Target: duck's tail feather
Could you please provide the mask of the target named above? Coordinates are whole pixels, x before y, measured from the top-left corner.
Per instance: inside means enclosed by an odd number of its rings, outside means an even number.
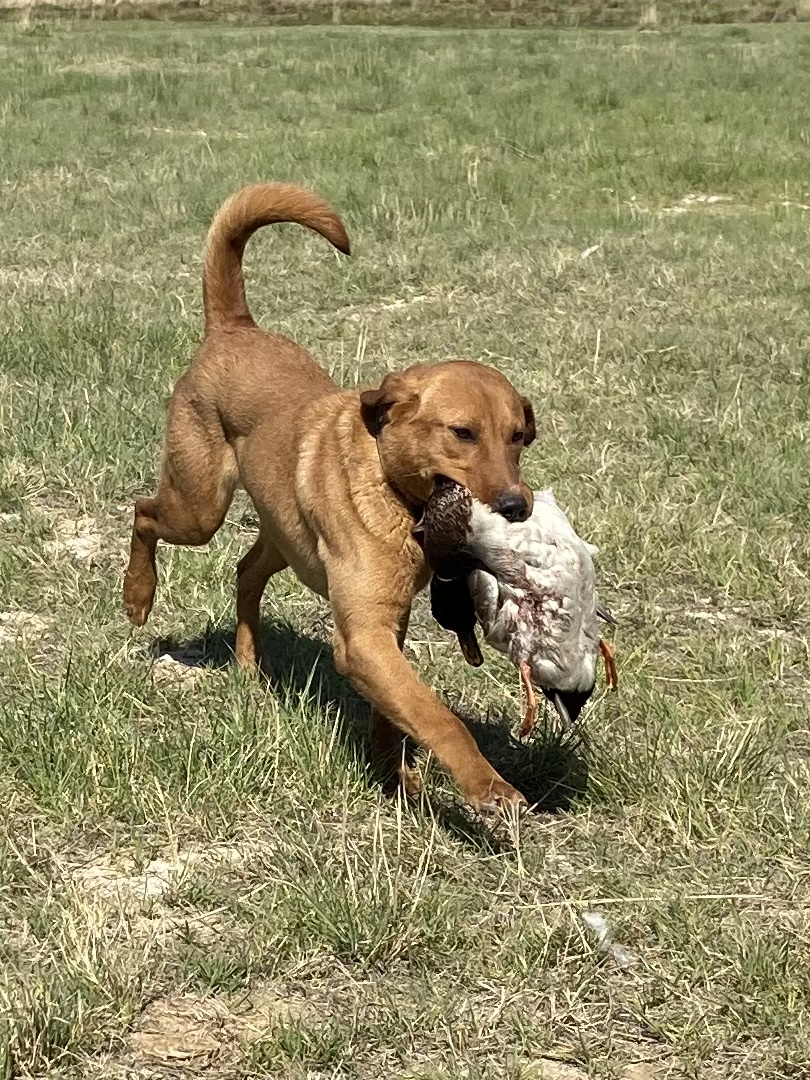
[[[602,602],[597,602],[596,607],[596,614],[598,618],[610,625],[616,625],[616,621],[609,609]]]

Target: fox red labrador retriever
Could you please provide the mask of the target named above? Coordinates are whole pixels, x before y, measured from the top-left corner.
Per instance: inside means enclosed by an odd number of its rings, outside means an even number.
[[[191,366],[178,381],[169,406],[161,478],[156,496],[136,502],[129,564],[123,587],[128,618],[139,627],[147,620],[156,593],[156,543],[202,545],[220,528],[238,482],[248,491],[260,519],[259,538],[237,566],[236,658],[242,666],[261,664],[260,600],[270,577],[289,566],[310,589],[331,601],[335,621],[334,650],[336,666],[372,704],[372,758],[387,778],[414,790],[418,782],[404,755],[406,735],[434,753],[474,808],[503,807],[525,801],[483,757],[465,726],[419,679],[401,653],[412,601],[431,576],[413,529],[439,475],[453,479],[510,519],[524,519],[531,511],[531,492],[520,475],[520,455],[536,436],[532,405],[499,373],[486,365],[457,361],[421,365],[387,375],[379,387],[362,392],[339,389],[305,351],[284,336],[266,333],[255,324],[246,302],[241,260],[246,243],[254,230],[271,223],[296,222],[319,233],[347,255],[350,243],[340,219],[322,199],[293,185],[257,184],[237,192],[219,209],[208,236],[203,279],[205,334]]]

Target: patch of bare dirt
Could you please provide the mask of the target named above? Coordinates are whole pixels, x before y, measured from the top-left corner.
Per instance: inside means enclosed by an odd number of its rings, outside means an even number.
[[[699,210],[726,209],[732,201],[730,197],[725,195],[691,193],[683,196],[675,205],[662,208],[662,213],[681,214]]]
[[[587,1080],[588,1072],[578,1066],[552,1058],[541,1058],[530,1065],[520,1074],[526,1080]],[[629,1063],[619,1075],[620,1080],[658,1080],[659,1075],[649,1063],[645,1062]]]
[[[621,1080],[658,1080],[658,1075],[651,1065],[646,1062],[638,1062],[626,1066],[621,1075]]]
[[[54,520],[55,539],[45,542],[44,551],[49,555],[59,557],[66,555],[78,564],[87,564],[95,562],[102,549],[103,538],[94,517],[84,515],[75,518],[58,516]]]
[[[221,910],[178,909],[175,892],[181,888],[189,873],[198,869],[214,876],[218,867],[227,867],[241,862],[245,856],[241,848],[227,845],[218,845],[205,850],[182,852],[172,857],[154,859],[139,867],[131,857],[121,856],[114,859],[103,854],[72,866],[67,858],[60,861],[65,879],[81,905],[112,925],[126,926],[126,938],[140,949],[165,946],[172,940],[182,938],[199,946],[210,945],[221,939],[229,929]]]
[[[90,73],[98,75],[118,76],[143,71],[187,71],[192,70],[191,65],[173,62],[164,63],[163,58],[149,59],[135,58],[128,55],[111,55],[106,57],[99,57],[87,58],[80,61],[61,65],[53,69],[56,74],[77,73]]]
[[[225,845],[220,845],[201,851],[178,852],[174,857],[153,859],[139,870],[134,859],[124,856],[116,860],[103,855],[70,870],[70,878],[75,885],[96,899],[118,904],[134,901],[140,904],[159,899],[179,885],[187,874],[196,867],[214,867],[218,865],[232,865],[245,859],[241,848]]]
[[[588,1080],[588,1073],[577,1066],[550,1058],[542,1058],[530,1065],[522,1074],[525,1080]]]
[[[128,1041],[127,1049],[134,1060],[166,1064],[195,1061],[201,1066],[205,1066],[228,1050],[231,1040],[224,1029],[224,1020],[227,1014],[227,1006],[215,999],[201,999],[188,995],[179,997],[160,999],[150,1004],[141,1015],[137,1030],[132,1033]]]
[[[113,902],[125,902],[132,900],[142,904],[161,897],[175,887],[182,878],[188,865],[187,861],[170,862],[158,859],[152,861],[140,872],[126,873],[134,865],[115,866],[103,861],[84,866],[74,871],[72,878],[75,884],[95,899]]]
[[[31,642],[42,638],[50,628],[50,621],[32,612],[23,610],[0,611],[0,647],[18,642],[26,645]]]
[[[747,606],[733,604],[723,607],[714,604],[710,598],[696,598],[690,607],[657,605],[655,611],[678,623],[687,622],[708,627],[743,630],[759,637],[771,640],[804,641],[810,634],[810,627],[800,623],[779,625],[775,620],[771,623]]]
[[[734,201],[730,196],[717,194],[689,193],[681,197],[675,204],[658,208],[646,205],[635,195],[630,197],[627,204],[631,212],[639,215],[656,214],[672,216],[694,213],[727,214],[737,214],[767,209],[774,204],[768,203],[760,207],[745,205]]]
[[[641,203],[637,196],[632,196],[627,203],[632,212],[644,215],[654,213],[669,215],[681,215],[691,213],[736,214],[767,211],[777,207],[804,212],[810,210],[810,204],[794,199],[787,199],[783,197],[774,197],[759,205],[749,205],[734,201],[732,197],[727,195],[699,193],[690,193],[683,196],[674,204],[656,209]]]
[[[196,681],[206,670],[204,650],[202,646],[186,645],[161,653],[155,660],[152,670],[152,677],[156,683],[174,684],[192,682]]]
[[[127,1043],[128,1058],[135,1064],[185,1064],[185,1069],[204,1069],[215,1062],[239,1056],[241,1044],[252,1042],[264,1036],[277,1024],[304,1017],[311,1010],[303,999],[284,995],[276,988],[260,985],[250,990],[234,994],[200,998],[189,994],[157,999],[145,1009]]]
[[[65,505],[55,505],[39,500],[33,500],[27,504],[27,511],[34,519],[38,519],[52,530],[53,536],[43,544],[43,550],[46,555],[56,559],[67,557],[79,565],[87,565],[97,562],[102,556],[112,554],[117,558],[121,549],[123,538],[120,526],[111,519],[99,519],[91,515],[78,512]],[[16,527],[22,520],[22,515],[13,512],[0,515],[0,527]]]

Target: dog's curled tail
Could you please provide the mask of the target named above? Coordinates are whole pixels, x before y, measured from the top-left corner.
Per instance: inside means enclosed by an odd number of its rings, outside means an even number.
[[[206,327],[231,324],[254,325],[246,300],[242,264],[242,258],[247,241],[254,231],[268,224],[292,222],[305,226],[322,235],[344,254],[350,254],[349,240],[341,220],[326,202],[311,192],[292,184],[260,183],[245,187],[230,197],[217,212],[207,237],[203,273],[203,296]]]

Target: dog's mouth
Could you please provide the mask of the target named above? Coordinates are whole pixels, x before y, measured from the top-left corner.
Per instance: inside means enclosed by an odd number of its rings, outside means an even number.
[[[434,483],[433,494],[446,492],[453,488],[462,486],[444,474],[437,473],[434,477]]]

